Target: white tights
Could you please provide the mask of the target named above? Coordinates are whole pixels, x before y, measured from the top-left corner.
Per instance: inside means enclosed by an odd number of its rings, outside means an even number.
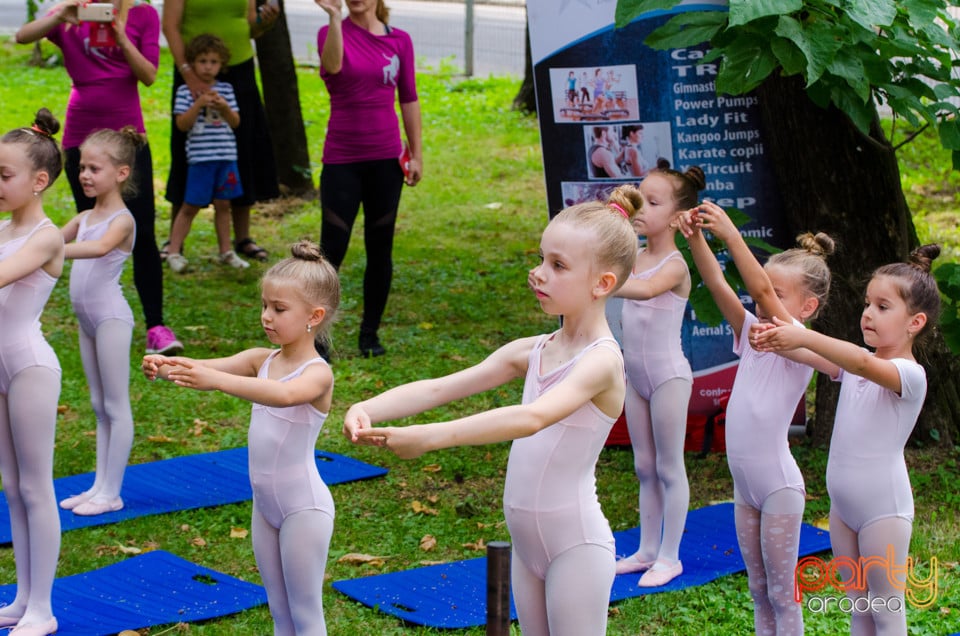
[[[60,549],[60,521],[53,485],[53,457],[57,408],[61,385],[59,372],[48,367],[34,366],[20,371],[12,380],[7,395],[0,395],[0,475],[9,506],[17,582],[16,595],[12,602],[0,610],[0,617],[23,617],[23,623],[40,623],[52,618],[51,595]]]
[[[254,505],[252,520],[252,539],[254,554],[267,594],[268,604],[274,623],[274,636],[326,636],[326,631],[322,601],[322,590],[329,547],[334,525],[332,516],[320,510],[305,510],[291,514],[284,519],[279,530],[270,525]]]
[[[130,352],[132,328],[129,324],[118,320],[107,320],[99,324],[94,338],[80,329],[80,353],[90,392],[91,400],[97,423],[96,437],[97,443],[95,480],[92,487],[84,494],[98,502],[110,501],[119,496],[133,441],[134,429],[129,392],[130,376]]]
[[[635,558],[639,561],[662,559],[671,563],[679,560],[679,547],[689,506],[689,488],[684,461],[684,447],[687,412],[692,386],[690,380],[676,378],[659,385],[647,403],[628,383],[625,405],[625,413],[634,454],[635,470],[639,480],[640,542]]]
[[[735,490],[735,523],[739,546],[747,571],[749,588],[754,604],[755,633],[759,636],[799,636],[804,632],[802,605],[794,600],[795,571],[798,558],[800,532],[805,501],[804,493],[791,488],[784,488],[768,495],[760,511],[745,502]]]
[[[615,575],[615,556],[609,549],[593,544],[583,544],[567,550],[552,560],[548,567],[545,580],[538,577],[524,565],[514,552],[511,559],[512,590],[521,630],[523,636],[589,636],[605,634],[610,593]]]
[[[896,577],[897,585],[891,584],[889,568],[878,567],[866,567],[866,590],[849,589],[846,594],[854,603],[850,630],[851,636],[905,636],[907,632],[904,596],[905,576]],[[869,523],[856,532],[847,526],[832,509],[830,519],[830,537],[834,558],[844,556],[856,561],[861,558],[877,557],[885,562],[888,556],[888,548],[892,548],[894,561],[901,572],[905,565],[912,531],[912,522],[901,517],[884,518]],[[849,568],[838,570],[844,581],[849,577]],[[872,599],[884,598],[885,603],[870,603]],[[871,608],[875,607],[872,611],[857,611],[856,607]]]

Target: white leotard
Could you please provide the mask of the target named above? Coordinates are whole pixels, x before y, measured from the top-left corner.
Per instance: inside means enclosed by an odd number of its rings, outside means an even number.
[[[515,553],[532,572],[543,579],[552,560],[572,547],[587,544],[599,545],[614,554],[614,540],[608,523],[602,512],[596,492],[595,465],[615,420],[602,412],[591,401],[566,418],[528,437],[514,440],[509,455],[503,499],[504,513]],[[547,334],[540,337],[530,353],[523,395],[523,404],[532,402],[562,380],[586,352],[598,346],[608,347],[620,357],[620,349],[615,340],[609,338],[597,339],[570,361],[544,375],[540,374],[542,348],[553,335]]]
[[[12,379],[22,370],[34,366],[43,366],[60,373],[60,366],[55,353],[43,337],[39,320],[43,309],[58,279],[40,268],[0,289],[0,394],[7,394]],[[0,245],[0,261],[14,256],[37,230],[47,226],[55,227],[49,219],[44,219],[26,234]],[[10,224],[9,219],[0,228]]]
[[[840,373],[841,388],[830,447],[826,475],[827,488],[832,508],[849,528],[858,532],[872,521],[892,517],[901,517],[912,521],[914,513],[913,497],[903,451],[917,420],[926,394],[927,384],[925,370],[918,363],[904,359],[892,359],[901,377],[900,395],[862,377],[846,372]]]
[[[644,400],[649,400],[657,388],[664,383],[675,378],[683,378],[692,382],[692,372],[688,361],[684,356],[681,343],[681,332],[687,299],[669,291],[647,300],[624,299],[622,312],[623,348],[627,380]],[[678,258],[683,262],[682,256],[679,251],[673,251],[652,268],[642,272],[631,274],[630,279],[648,280],[671,259]]]
[[[762,509],[763,503],[770,494],[784,488],[791,488],[804,493],[803,476],[789,448],[788,433],[791,420],[813,374],[811,366],[798,363],[772,352],[758,352],[748,345],[749,328],[759,320],[753,313],[746,312],[740,334],[734,341],[734,351],[740,358],[726,412],[725,436],[728,465],[737,491],[745,502],[758,510]],[[803,327],[802,323],[794,320],[794,326]]]
[[[98,326],[106,320],[119,320],[134,327],[134,319],[130,306],[123,295],[119,280],[126,260],[132,253],[117,247],[101,257],[73,259],[70,276],[70,295],[72,304],[80,326],[88,336],[94,337]],[[119,216],[126,215],[133,219],[132,214],[125,208],[116,212],[103,221],[90,225],[86,224],[90,213],[84,213],[80,218],[76,242],[97,240],[106,234],[111,222]]]
[[[309,404],[280,408],[253,403],[248,434],[249,472],[255,506],[270,525],[278,529],[286,517],[296,512],[312,509],[324,511],[333,519],[334,505],[330,491],[319,475],[315,457],[315,447],[319,433],[327,416]],[[318,357],[306,362],[294,371],[279,380],[284,382],[299,376],[308,365],[327,363]],[[267,378],[270,363],[279,351],[271,352],[258,371],[258,378]]]

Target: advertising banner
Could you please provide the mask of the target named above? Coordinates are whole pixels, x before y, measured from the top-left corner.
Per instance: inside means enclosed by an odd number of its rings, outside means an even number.
[[[527,0],[528,14],[549,213],[551,217],[569,205],[593,199],[604,200],[610,191],[622,183],[638,183],[664,158],[679,172],[695,165],[702,167],[708,181],[702,197],[726,208],[738,208],[754,219],[740,230],[783,248],[794,244],[779,216],[779,199],[771,171],[767,165],[754,95],[718,96],[715,89],[716,64],[701,64],[706,48],[652,50],[643,40],[676,13],[694,10],[726,10],[725,2],[684,2],[669,13],[656,11],[641,16],[622,29],[614,29],[615,0]],[[732,332],[726,323],[713,327],[697,321],[688,305],[682,333],[683,349],[693,368],[695,381],[689,412],[700,414],[716,412],[719,398],[730,390],[737,360],[732,351]],[[752,300],[744,295],[743,301],[752,312]]]

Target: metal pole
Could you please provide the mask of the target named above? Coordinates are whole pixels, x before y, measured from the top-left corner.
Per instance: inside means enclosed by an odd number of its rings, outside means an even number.
[[[502,541],[494,541],[487,544],[487,585],[486,636],[510,636],[510,573],[511,543]]]
[[[465,6],[466,10],[465,19],[465,32],[464,43],[465,49],[464,54],[465,76],[472,77],[474,70],[474,0],[465,0]]]

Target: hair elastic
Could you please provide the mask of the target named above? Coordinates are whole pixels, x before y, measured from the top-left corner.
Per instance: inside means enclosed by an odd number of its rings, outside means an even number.
[[[629,219],[629,216],[624,208],[615,202],[610,202],[608,206],[622,215],[625,219]]]
[[[39,127],[37,124],[32,124],[29,129],[46,137],[52,139],[52,135],[48,132]]]

